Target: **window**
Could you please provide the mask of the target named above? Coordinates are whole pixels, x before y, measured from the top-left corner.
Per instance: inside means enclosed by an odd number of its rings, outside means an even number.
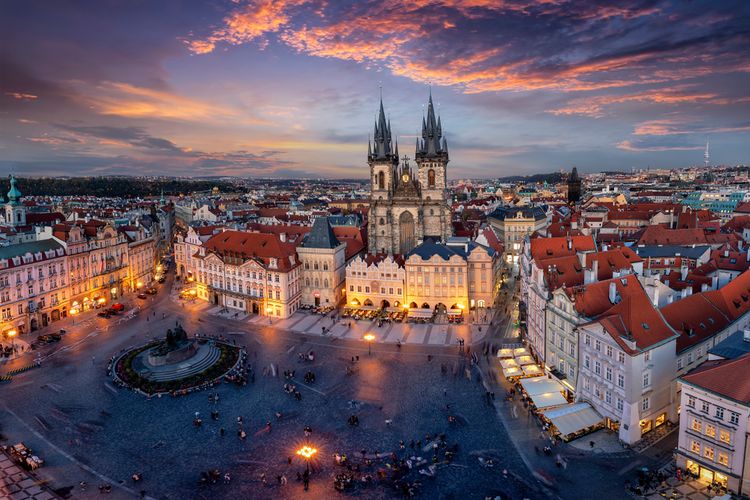
[[[687,406],[690,407],[695,408],[696,398],[693,396],[688,396]]]
[[[695,453],[696,454],[700,454],[701,447],[699,442],[693,440],[692,442],[691,440],[691,452]]]
[[[428,172],[428,187],[435,187],[435,171],[431,168]]]
[[[647,372],[643,373],[643,387],[649,387],[650,385],[650,372]]]
[[[590,345],[590,335],[586,334],[584,338],[584,341],[585,345]]]
[[[677,368],[678,370],[682,369],[683,365],[683,358],[681,357],[677,359]]]
[[[641,409],[642,407],[642,411],[646,411],[649,409],[650,405],[650,399],[647,397],[646,397],[642,399],[642,404]]]
[[[622,411],[623,409],[623,400],[619,398],[617,398],[617,402],[616,406],[618,411]]]
[[[599,361],[595,361],[594,370],[597,375],[601,375],[601,364]]]
[[[601,343],[598,339],[596,340],[595,341],[595,348],[597,351],[601,351]]]
[[[612,399],[611,395],[611,391],[607,390],[605,394],[605,399],[606,403],[611,404],[611,399]]]
[[[711,438],[715,438],[716,434],[716,427],[712,424],[707,423],[705,427],[705,434]]]
[[[606,378],[608,381],[612,381],[613,374],[612,369],[610,366],[606,367]]]
[[[706,446],[703,451],[703,456],[708,459],[713,460],[714,458],[714,451],[713,447]]]
[[[704,401],[702,401],[701,410],[702,412],[707,413],[708,413],[709,409],[709,405],[708,402]]]
[[[718,455],[718,462],[722,465],[726,467],[728,467],[729,458],[727,454],[722,452],[721,451]]]
[[[590,359],[588,355],[587,354],[584,358],[584,364],[585,368],[590,368]]]
[[[693,430],[700,433],[702,429],[702,425],[700,420],[693,418],[692,420],[691,427]]]
[[[624,364],[625,360],[625,354],[622,352],[618,352],[618,361],[622,364]]]
[[[730,417],[730,423],[736,425],[738,424],[739,420],[739,414],[735,412],[731,412]]]
[[[618,373],[617,378],[618,387],[623,388],[624,388],[624,376],[623,374],[619,374]]]
[[[644,355],[644,358],[646,362],[650,361],[651,356],[651,352],[650,351],[646,351]]]
[[[724,408],[720,407],[717,406],[716,408],[715,415],[717,419],[723,420],[724,416]]]
[[[611,346],[606,346],[606,353],[608,357],[612,357],[613,355],[613,350]]]

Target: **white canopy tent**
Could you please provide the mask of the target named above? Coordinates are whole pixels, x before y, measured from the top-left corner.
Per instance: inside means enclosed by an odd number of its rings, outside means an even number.
[[[563,395],[559,392],[546,392],[548,393],[535,394],[530,396],[533,402],[538,409],[548,408],[549,407],[563,405],[567,403],[567,401]]]
[[[544,414],[558,430],[562,436],[566,436],[575,433],[602,422],[603,418],[592,408],[590,404],[582,402],[567,405],[545,412]]]

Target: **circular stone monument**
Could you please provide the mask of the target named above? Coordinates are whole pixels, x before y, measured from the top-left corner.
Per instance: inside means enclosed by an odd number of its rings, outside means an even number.
[[[240,373],[243,358],[241,349],[225,342],[214,339],[190,339],[183,328],[179,325],[173,330],[168,330],[165,339],[151,342],[128,350],[113,362],[113,378],[120,383],[139,390],[149,395],[160,393],[187,391],[209,384],[220,382],[223,377],[231,372]]]

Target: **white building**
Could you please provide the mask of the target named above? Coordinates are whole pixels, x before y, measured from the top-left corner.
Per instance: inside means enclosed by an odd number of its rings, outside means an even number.
[[[708,483],[718,482],[737,495],[750,494],[750,467],[747,460],[750,455],[749,433],[750,409],[750,353],[738,358],[706,362],[680,379],[683,387],[680,401],[681,411],[678,446],[675,452],[676,465],[698,475],[701,480]],[[750,333],[746,333],[748,342]]]

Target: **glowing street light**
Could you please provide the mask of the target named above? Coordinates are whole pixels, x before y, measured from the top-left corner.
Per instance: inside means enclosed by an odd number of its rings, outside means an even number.
[[[309,462],[314,455],[317,454],[317,449],[307,445],[305,445],[296,451],[296,454],[305,460],[306,464],[306,468],[309,473]]]
[[[17,331],[14,329],[7,331],[7,336],[10,337],[13,351],[15,352],[15,343],[14,339],[17,334]]]
[[[376,339],[375,335],[371,333],[366,333],[363,338],[368,344],[368,355],[371,355],[371,343]]]

